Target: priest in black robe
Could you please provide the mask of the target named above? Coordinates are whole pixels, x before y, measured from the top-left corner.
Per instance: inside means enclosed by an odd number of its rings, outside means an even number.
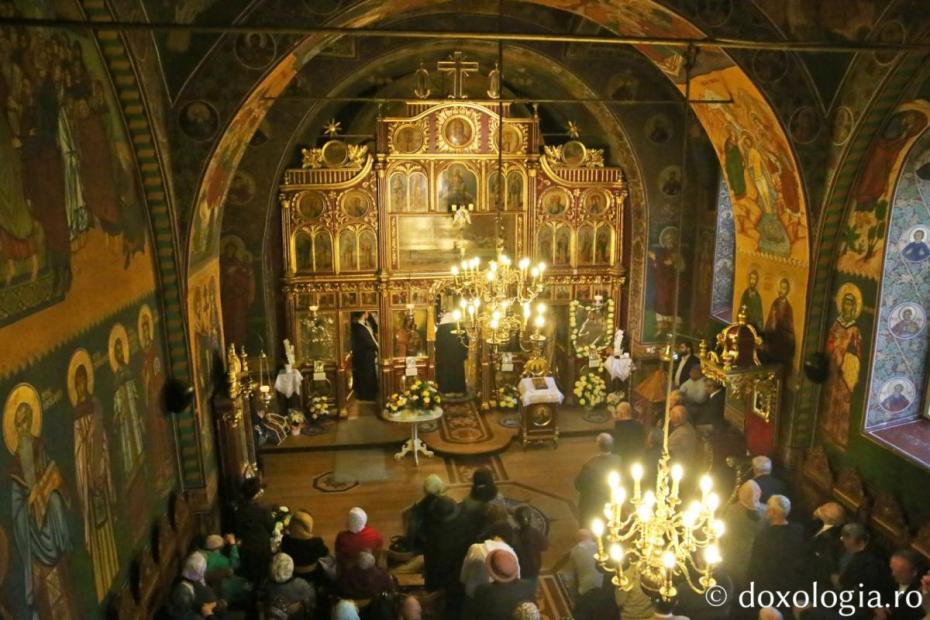
[[[367,311],[353,313],[351,328],[352,361],[353,369],[353,384],[356,397],[360,400],[369,401],[375,401],[378,395],[377,362],[379,347],[377,339],[369,322],[370,316]]]
[[[467,391],[465,377],[465,363],[468,357],[467,337],[453,332],[457,326],[451,313],[445,313],[437,329],[435,350],[436,360],[436,378],[439,390],[443,394],[463,394]]]

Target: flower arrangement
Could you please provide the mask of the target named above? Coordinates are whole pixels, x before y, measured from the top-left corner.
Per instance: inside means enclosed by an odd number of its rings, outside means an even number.
[[[308,407],[308,411],[311,421],[316,422],[321,418],[331,415],[331,410],[329,400],[324,396],[313,396]]]
[[[593,408],[604,402],[606,394],[606,384],[603,378],[593,372],[586,372],[581,375],[575,383],[573,392],[578,400],[578,404],[587,408]]]
[[[438,387],[435,382],[416,379],[407,389],[400,393],[392,394],[386,401],[386,411],[391,414],[397,414],[402,409],[425,410],[431,410],[442,402]]]
[[[497,407],[500,409],[516,409],[519,403],[518,398],[518,391],[516,387],[512,385],[505,385],[497,389]]]
[[[291,519],[292,515],[290,509],[286,506],[279,506],[271,512],[275,523],[272,534],[271,541],[272,552],[276,553],[280,548],[284,533]]]
[[[584,356],[594,352],[598,349],[609,346],[610,342],[606,339],[598,346],[585,346],[578,342],[580,329],[577,325],[578,310],[583,309],[587,311],[596,310],[603,313],[603,324],[608,332],[613,329],[614,321],[614,301],[611,297],[602,303],[599,294],[592,305],[587,305],[583,304],[577,300],[572,300],[569,307],[569,331],[573,347],[579,356]]]
[[[306,422],[306,417],[303,412],[296,409],[289,409],[287,416],[287,420],[290,426],[292,435],[299,435]]]

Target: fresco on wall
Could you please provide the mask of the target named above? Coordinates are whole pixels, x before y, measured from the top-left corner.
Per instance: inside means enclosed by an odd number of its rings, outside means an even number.
[[[903,158],[918,137],[927,126],[930,113],[930,102],[919,100],[902,105],[887,119],[870,146],[861,172],[851,191],[851,198],[854,202],[841,233],[840,248],[840,258],[836,267],[847,273],[877,278],[880,272],[885,249],[886,230],[889,204]]]
[[[862,318],[864,301],[861,289],[853,282],[844,282],[835,294],[835,316],[827,334],[825,350],[829,360],[829,374],[823,388],[820,428],[825,437],[840,447],[845,448],[849,443],[850,417],[854,396],[863,376],[863,357],[866,351]]]
[[[17,376],[0,379],[0,401],[3,405],[3,430],[6,449],[0,456],[0,468],[7,473],[13,492],[0,495],[0,527],[10,534],[9,555],[13,569],[3,583],[3,597],[12,617],[97,618],[99,607],[134,551],[144,539],[154,510],[163,505],[163,489],[172,487],[176,468],[158,469],[156,463],[173,462],[173,443],[164,410],[145,409],[147,358],[165,358],[161,340],[145,333],[161,333],[161,323],[151,310],[156,301],[152,296],[133,304],[94,327],[61,343],[60,347],[26,366],[21,374],[31,380],[23,384]],[[150,419],[155,412],[160,420]]]
[[[930,302],[930,234],[930,132],[924,132],[907,155],[893,194],[888,225],[888,240],[885,249],[877,318],[875,349],[883,354],[874,356],[865,415],[865,429],[871,429],[884,424],[899,423],[914,419],[920,414],[921,398],[917,397],[917,386],[923,385],[930,342],[926,328]]]
[[[735,233],[732,208],[726,183],[721,179],[717,198],[716,229],[713,268],[714,272],[711,299],[711,315],[722,322],[729,323],[733,318],[733,291],[734,287],[733,274],[735,255]]]
[[[67,297],[89,292],[86,285],[132,274],[141,278],[142,287],[151,286],[151,276],[145,277],[147,242],[131,151],[102,65],[91,40],[61,31],[3,29],[0,35],[0,93],[0,177],[3,189],[0,198],[0,327],[43,308],[58,305]],[[109,299],[100,299],[91,310],[116,309]],[[70,325],[83,317],[72,309],[65,324]],[[21,13],[8,1],[0,6],[7,13]]]
[[[223,325],[220,313],[219,261],[214,261],[189,278],[188,315],[191,330],[193,369],[196,405],[195,409],[201,440],[202,457],[205,463],[210,463],[214,452],[212,424],[212,399],[218,387],[224,384],[224,344]]]
[[[221,243],[220,269],[222,286],[221,303],[223,318],[223,329],[226,340],[240,345],[247,342],[249,313],[256,299],[256,285],[255,262],[252,253],[246,249],[245,244],[241,238],[235,235],[225,235]],[[318,238],[328,240],[328,236],[318,234]]]

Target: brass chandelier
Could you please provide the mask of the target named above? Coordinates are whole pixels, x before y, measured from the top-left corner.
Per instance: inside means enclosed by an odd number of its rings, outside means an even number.
[[[457,333],[474,341],[481,339],[493,345],[505,344],[528,327],[534,308],[536,315],[533,324],[538,334],[544,323],[545,304],[532,305],[544,288],[544,277],[546,266],[543,262],[532,265],[529,258],[523,257],[515,266],[507,254],[500,254],[496,260],[489,261],[486,266],[482,265],[480,258],[474,257],[451,267],[451,281],[449,288],[458,301],[458,306],[452,311]]]
[[[611,472],[606,482],[610,489],[610,500],[604,507],[604,519],[595,519],[590,526],[599,546],[595,559],[605,568],[616,573],[611,582],[617,587],[628,591],[638,584],[666,600],[675,599],[682,580],[694,591],[702,593],[715,586],[714,569],[722,560],[718,539],[724,532],[724,524],[715,516],[722,500],[713,490],[713,481],[707,474],[701,477],[699,483],[700,494],[684,508],[681,493],[681,483],[686,473],[682,464],[672,463],[669,451],[670,417],[669,399],[666,398],[662,450],[657,462],[655,486],[643,492],[644,469],[638,462],[631,467],[633,487],[631,496],[621,482],[619,472]],[[677,322],[673,322],[673,327],[666,345],[659,355],[662,364],[667,364],[667,393],[671,394],[675,357],[674,351]],[[683,111],[683,127],[689,124],[688,105],[690,98],[690,72],[693,65],[693,49],[689,49],[685,62],[685,79]],[[682,186],[686,189],[688,133],[685,129],[682,144]],[[678,316],[680,271],[675,270],[674,311]],[[683,218],[679,213],[679,230]]]

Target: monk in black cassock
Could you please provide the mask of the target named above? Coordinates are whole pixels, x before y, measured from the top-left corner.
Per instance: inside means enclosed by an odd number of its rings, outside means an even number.
[[[436,357],[436,378],[439,390],[442,394],[462,394],[466,393],[465,371],[464,367],[468,354],[467,340],[463,342],[464,337],[454,333],[456,326],[451,313],[445,313],[437,329],[435,353]]]
[[[370,401],[376,400],[378,395],[377,364],[377,358],[379,347],[377,339],[370,323],[370,314],[366,311],[352,313],[351,336],[353,375],[353,383],[356,396],[359,400]]]

